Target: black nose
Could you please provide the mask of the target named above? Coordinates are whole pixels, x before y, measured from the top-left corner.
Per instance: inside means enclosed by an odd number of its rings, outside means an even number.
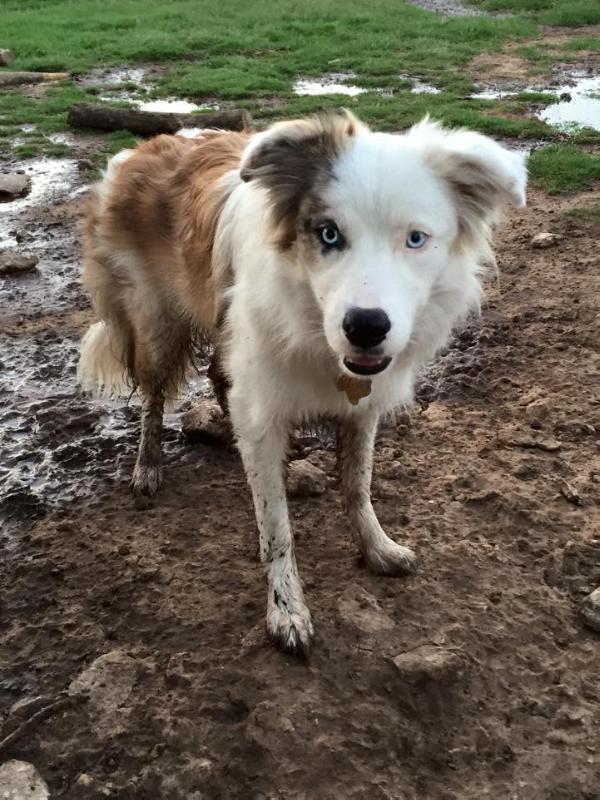
[[[389,316],[380,308],[373,309],[354,307],[346,312],[343,321],[343,328],[347,338],[354,346],[365,348],[370,348],[376,346],[384,340],[391,327]]]

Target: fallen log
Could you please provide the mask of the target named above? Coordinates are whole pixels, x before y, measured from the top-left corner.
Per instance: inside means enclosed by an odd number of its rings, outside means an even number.
[[[139,136],[151,136],[163,133],[172,134],[183,128],[213,128],[239,131],[254,127],[250,113],[244,109],[205,113],[185,114],[152,112],[83,103],[77,103],[71,107],[68,116],[68,125],[77,128],[88,128],[108,131],[125,130]]]
[[[24,84],[31,84],[54,81],[65,80],[70,77],[69,73],[53,72],[25,72],[3,71],[0,74],[0,86],[10,86]]]

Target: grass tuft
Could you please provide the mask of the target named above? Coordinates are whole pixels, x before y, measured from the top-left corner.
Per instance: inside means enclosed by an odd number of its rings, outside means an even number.
[[[584,152],[573,145],[560,144],[548,146],[536,149],[531,155],[528,162],[530,174],[534,182],[551,194],[579,191],[590,188],[596,181],[600,180],[600,156]]]

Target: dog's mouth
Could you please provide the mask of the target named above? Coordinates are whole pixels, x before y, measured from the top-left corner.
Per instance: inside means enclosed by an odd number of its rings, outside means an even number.
[[[386,369],[392,361],[392,357],[370,356],[354,356],[351,358],[345,357],[343,361],[345,368],[356,375],[374,375],[379,373]]]

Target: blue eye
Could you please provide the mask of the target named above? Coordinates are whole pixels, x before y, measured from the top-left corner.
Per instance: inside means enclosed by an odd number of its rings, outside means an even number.
[[[319,228],[318,233],[320,239],[323,245],[327,248],[333,248],[340,247],[342,243],[342,237],[340,232],[336,225],[332,223],[329,223]]]
[[[423,247],[429,238],[429,235],[421,231],[414,230],[409,232],[405,242],[406,246],[411,249],[418,249]]]

